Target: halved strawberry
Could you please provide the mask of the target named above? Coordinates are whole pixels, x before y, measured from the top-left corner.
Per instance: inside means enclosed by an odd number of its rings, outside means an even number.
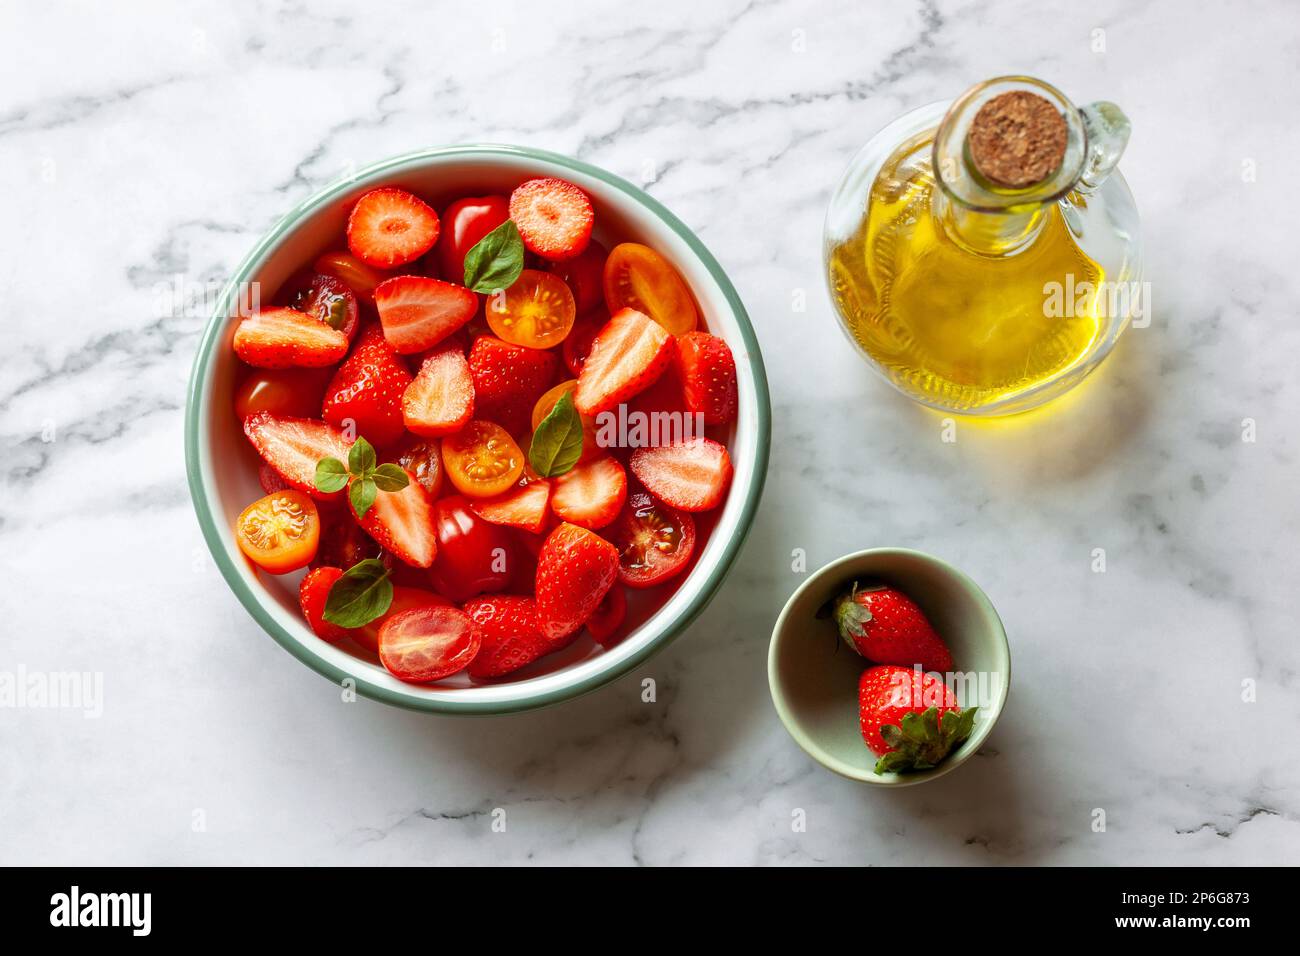
[[[682,379],[687,410],[693,413],[702,413],[706,425],[726,424],[736,417],[738,402],[736,364],[730,349],[723,339],[704,332],[693,331],[677,337],[678,352],[677,367]]]
[[[444,678],[462,670],[477,656],[481,643],[481,631],[462,611],[452,607],[422,607],[407,610],[389,618],[380,629],[378,650],[381,663],[395,676],[404,681],[415,683],[426,683]]]
[[[546,526],[548,514],[548,505],[551,495],[551,483],[545,479],[538,479],[515,487],[499,495],[489,498],[471,500],[470,508],[485,520],[494,524],[513,526],[538,535]]]
[[[478,679],[497,677],[520,669],[556,648],[539,631],[536,603],[532,597],[518,595],[490,595],[472,599],[464,604],[462,610],[478,627],[482,636],[481,648],[467,669],[470,677]]]
[[[551,386],[558,360],[553,352],[522,347],[485,335],[475,339],[468,360],[474,387],[476,417],[496,423],[515,436],[526,434],[530,428],[532,411],[539,398]]]
[[[624,589],[616,584],[608,592],[586,623],[586,628],[596,642],[604,647],[610,647],[623,624],[627,609],[627,601]]]
[[[538,557],[535,591],[540,629],[545,637],[555,644],[572,634],[587,621],[618,578],[618,553],[614,546],[593,532],[569,523],[561,523],[547,538]]]
[[[560,519],[588,529],[600,529],[612,523],[622,508],[627,496],[627,479],[623,466],[614,458],[606,456],[588,462],[579,464],[556,479],[550,507]]]
[[[318,567],[308,572],[301,582],[299,592],[300,607],[313,632],[322,639],[330,643],[336,643],[349,636],[349,630],[325,620],[323,616],[329,592],[344,572],[338,567]]]
[[[261,456],[289,486],[324,501],[337,500],[344,492],[323,493],[314,486],[317,463],[323,458],[332,457],[345,462],[352,443],[338,427],[318,420],[275,416],[268,412],[260,412],[246,417],[243,426],[245,434]]]
[[[401,354],[411,354],[431,348],[463,326],[474,316],[478,308],[478,296],[466,288],[429,277],[404,275],[385,280],[375,290],[375,301],[385,338]]]
[[[354,425],[354,433],[363,436],[375,446],[388,446],[400,439],[405,432],[402,404],[403,395],[413,380],[406,366],[386,340],[378,327],[372,324],[363,331],[352,353],[339,367],[327,387],[322,407],[322,419],[344,428],[350,420]]]
[[[402,414],[407,430],[426,437],[439,437],[459,431],[473,416],[475,404],[474,386],[468,363],[463,353],[454,346],[440,350],[425,360],[413,382],[406,389],[402,401]]]
[[[364,529],[386,550],[414,567],[429,568],[437,554],[437,541],[433,518],[433,503],[427,492],[408,470],[408,484],[398,492],[379,492],[367,513],[358,519]]]
[[[624,308],[614,315],[596,337],[581,372],[574,393],[575,404],[582,414],[592,416],[613,408],[653,384],[672,361],[674,346],[673,336],[646,315],[629,308]]]
[[[262,460],[259,464],[258,476],[260,485],[266,494],[273,494],[291,487],[268,462]]]
[[[732,476],[733,469],[726,447],[706,437],[696,437],[683,442],[652,448],[640,448],[631,455],[630,466],[634,474],[650,492],[671,506],[691,513],[715,508],[724,498]]]
[[[525,182],[515,189],[510,198],[509,211],[527,249],[549,260],[561,260],[573,258],[585,250],[590,240],[595,215],[589,197],[574,184],[556,178],[539,178]]]
[[[439,236],[439,221],[436,211],[410,192],[394,187],[385,187],[368,192],[359,199],[350,214],[347,225],[347,242],[352,253],[364,262],[376,268],[389,269],[412,262],[432,248]]]
[[[332,328],[315,317],[291,308],[280,307],[262,310],[242,320],[234,333],[233,347],[238,357],[249,365],[270,369],[292,367],[324,367],[337,363],[347,352],[348,339],[344,332]]]

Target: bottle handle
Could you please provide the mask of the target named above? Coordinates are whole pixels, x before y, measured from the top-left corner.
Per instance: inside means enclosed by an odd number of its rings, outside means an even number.
[[[1086,195],[1099,189],[1118,163],[1127,144],[1131,131],[1130,120],[1116,104],[1108,102],[1096,102],[1079,109],[1087,137],[1087,151],[1082,172],[1075,188]]]

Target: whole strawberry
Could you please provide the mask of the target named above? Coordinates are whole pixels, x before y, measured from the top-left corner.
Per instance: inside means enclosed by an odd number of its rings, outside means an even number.
[[[377,326],[372,325],[362,332],[353,351],[337,370],[326,389],[322,410],[322,419],[343,428],[350,419],[355,424],[354,431],[380,447],[391,445],[405,434],[402,405],[403,396],[413,379],[405,365]]]
[[[897,589],[883,585],[860,588],[856,582],[833,602],[833,616],[841,636],[852,649],[867,659],[880,664],[919,665],[926,671],[950,672],[953,664],[950,652],[917,604]]]
[[[532,410],[538,399],[553,383],[557,362],[555,353],[518,346],[490,336],[480,336],[474,342],[468,358],[474,393],[475,417],[494,422],[516,436],[528,434]]]
[[[537,607],[533,598],[526,596],[493,594],[474,598],[464,604],[462,610],[478,625],[482,635],[480,651],[469,665],[468,672],[472,678],[492,678],[502,676],[525,666],[557,648],[541,634],[538,624]]]
[[[859,683],[859,708],[861,732],[867,744],[879,757],[874,769],[878,773],[928,769],[937,765],[971,734],[977,708],[960,708],[953,692],[937,677],[914,668],[895,665],[879,665],[864,670]]]
[[[703,414],[705,423],[709,425],[726,424],[736,417],[738,402],[736,365],[731,350],[723,339],[704,332],[692,331],[678,337],[677,365],[683,384],[686,407],[690,412]]]
[[[577,631],[592,615],[619,577],[619,554],[614,546],[593,532],[569,523],[561,523],[547,537],[538,556],[535,590],[539,629],[550,642],[557,642]]]

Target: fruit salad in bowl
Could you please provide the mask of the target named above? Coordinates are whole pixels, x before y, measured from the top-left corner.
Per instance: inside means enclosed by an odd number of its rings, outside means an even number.
[[[743,306],[719,266],[687,228],[643,192],[601,170],[536,150],[485,146],[432,150],[387,161],[321,193],[287,216],[254,250],[227,287],[202,340],[191,383],[186,435],[190,487],[208,546],[235,593],[268,632],[306,664],[375,698],[420,709],[468,713],[507,713],[567,699],[624,674],[685,628],[721,584],[757,508],[767,459],[769,410],[761,358]]]

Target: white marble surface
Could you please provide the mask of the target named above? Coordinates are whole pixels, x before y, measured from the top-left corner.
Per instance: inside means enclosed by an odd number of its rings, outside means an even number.
[[[1294,863],[1300,858],[1300,792],[1293,729],[1300,720],[1297,444],[1300,437],[1294,166],[1300,146],[1295,4],[1255,3],[1230,14],[1179,0],[1146,4],[699,2],[640,4],[423,4],[4,4],[0,136],[5,202],[0,278],[6,297],[0,385],[4,470],[0,670],[102,672],[103,717],[68,710],[0,709],[0,862],[103,863]],[[567,152],[640,181],[694,227],[730,272],[758,327],[774,395],[773,459],[761,514],[733,577],[691,632],[636,674],[570,705],[510,719],[438,719],[339,698],[336,689],[283,652],[244,613],[207,557],[187,495],[181,451],[183,390],[204,315],[160,313],[158,283],[220,281],[275,217],[351,167],[413,148],[462,141],[519,142]],[[1131,331],[1100,375],[1050,412],[992,427],[960,426],[956,444],[941,443],[938,419],[891,392],[843,345],[822,290],[818,234],[829,191],[853,152],[888,118],[995,74],[1024,71],[1052,80],[1080,102],[1111,98],[1129,111],[1136,131],[1122,167],[1139,199],[1156,310],[1151,328]],[[806,548],[813,565],[872,544],[922,547],[964,566],[990,593],[1009,629],[1016,677],[1008,706],[982,756],[934,785],[887,793],[861,787],[816,768],[781,730],[768,698],[764,663],[771,621],[799,578],[788,570],[791,548]],[[658,704],[639,702],[640,677],[658,679]],[[1107,549],[1108,573],[1091,573],[1091,550]],[[507,832],[490,830],[495,807],[508,810]],[[807,811],[807,833],[792,833],[793,809]],[[1241,701],[1244,679],[1256,681],[1257,702]],[[1090,828],[1097,807],[1107,810],[1106,833]],[[1257,441],[1240,440],[1245,418],[1256,421]]]

